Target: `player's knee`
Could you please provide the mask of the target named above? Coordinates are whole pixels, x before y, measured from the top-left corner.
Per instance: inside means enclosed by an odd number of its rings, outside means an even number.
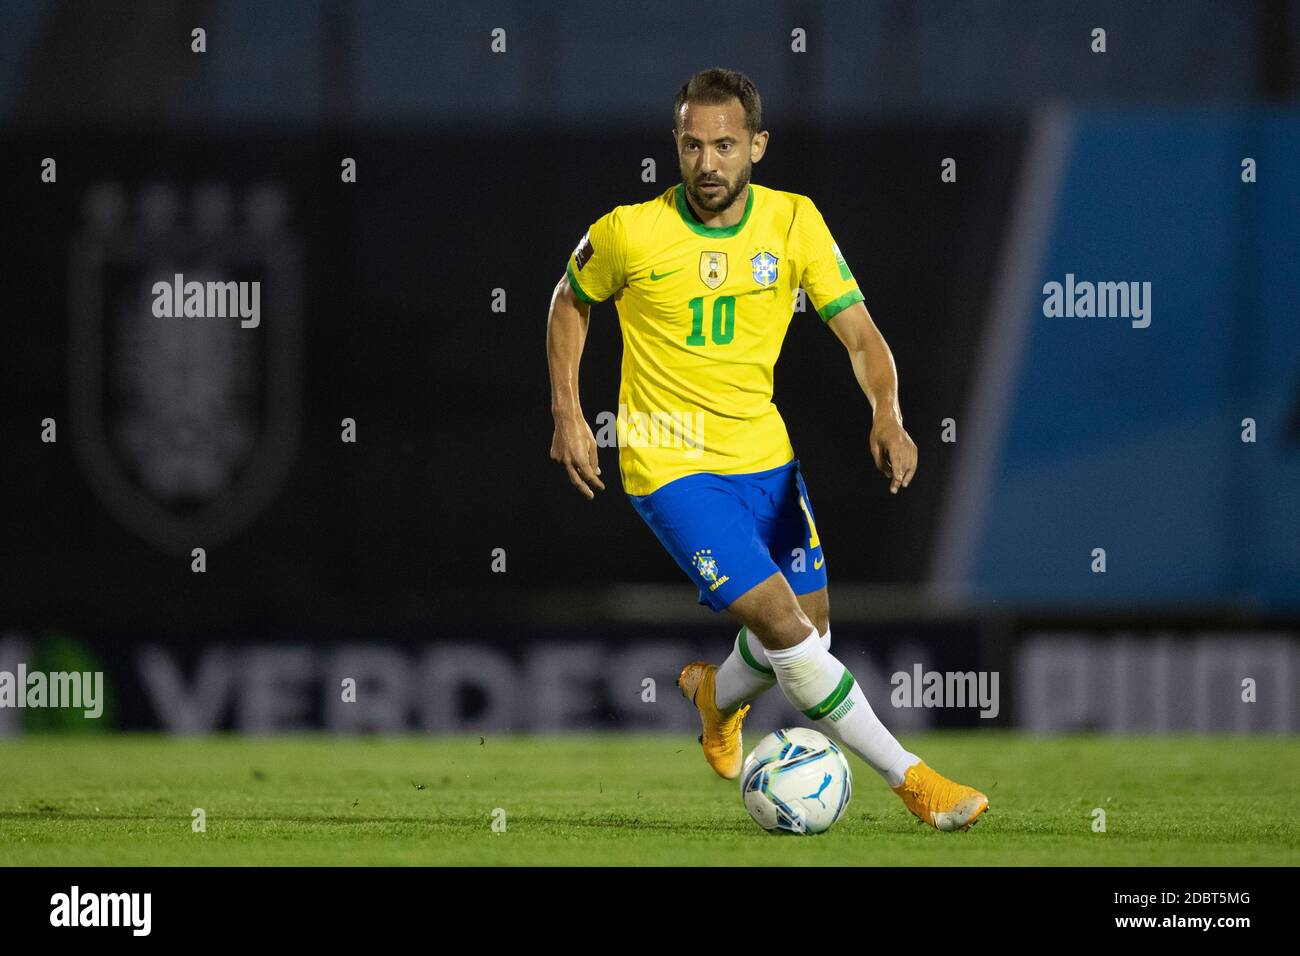
[[[809,637],[815,626],[798,607],[791,610],[769,615],[764,620],[756,621],[750,625],[750,629],[766,649],[781,649],[795,646]],[[819,629],[818,634],[824,633]]]
[[[801,606],[812,626],[816,628],[820,635],[825,635],[829,629],[829,614],[828,601],[814,599],[810,601],[806,599],[801,599]]]

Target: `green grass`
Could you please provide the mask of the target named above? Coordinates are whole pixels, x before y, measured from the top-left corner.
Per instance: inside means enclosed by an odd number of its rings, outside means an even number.
[[[1300,862],[1300,835],[1293,787],[1300,776],[1300,750],[1294,737],[1037,738],[1006,732],[910,735],[906,743],[941,772],[986,791],[992,810],[966,834],[941,834],[917,823],[876,774],[854,759],[855,793],[845,816],[829,834],[802,838],[764,834],[746,816],[735,783],[718,779],[707,769],[693,736],[591,736],[343,739],[322,737],[169,739],[153,736],[33,736],[0,743],[0,863],[12,865],[341,865],[538,864],[687,865],[1295,865]],[[506,810],[506,833],[493,833],[490,816],[496,807]],[[206,810],[206,833],[191,832],[192,809]],[[1092,810],[1106,810],[1106,833],[1092,832]]]

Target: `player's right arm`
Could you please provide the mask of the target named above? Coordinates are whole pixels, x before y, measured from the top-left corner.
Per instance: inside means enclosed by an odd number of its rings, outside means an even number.
[[[590,305],[576,294],[566,273],[555,287],[550,305],[547,329],[547,348],[551,385],[551,406],[555,425],[550,457],[565,467],[572,484],[590,500],[594,498],[593,488],[604,490],[600,475],[596,441],[582,411],[578,390],[579,366],[589,323]]]
[[[890,493],[909,486],[916,469],[917,447],[903,427],[898,398],[897,373],[892,354],[866,308],[861,291],[819,211],[811,200],[803,196],[797,221],[797,235],[804,268],[798,279],[820,317],[842,341],[849,353],[853,370],[873,412],[869,446],[876,467],[891,480]]]
[[[616,208],[593,224],[570,256],[565,274],[553,291],[547,329],[547,346],[551,385],[551,403],[555,426],[550,457],[564,466],[573,485],[589,499],[594,498],[594,490],[605,490],[600,475],[596,441],[582,411],[579,395],[579,365],[587,333],[591,303],[603,301],[625,285],[626,238],[620,211]]]

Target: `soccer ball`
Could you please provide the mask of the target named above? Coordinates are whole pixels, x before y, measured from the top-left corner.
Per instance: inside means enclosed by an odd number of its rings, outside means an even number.
[[[821,733],[807,728],[792,728],[776,731],[766,736],[747,757],[740,776],[742,797],[749,814],[764,830],[805,835],[825,832],[841,817],[851,798],[852,780],[848,763],[838,746]]]

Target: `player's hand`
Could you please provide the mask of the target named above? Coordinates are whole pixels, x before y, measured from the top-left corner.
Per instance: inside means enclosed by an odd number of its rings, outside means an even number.
[[[870,450],[877,468],[887,477],[891,478],[890,493],[896,495],[900,487],[907,488],[916,471],[918,455],[917,447],[898,420],[893,418],[881,417],[874,420],[870,438]]]
[[[574,415],[557,416],[550,457],[564,466],[571,482],[588,500],[594,499],[594,488],[604,491],[605,487],[599,477],[600,471],[595,436],[581,413]]]

